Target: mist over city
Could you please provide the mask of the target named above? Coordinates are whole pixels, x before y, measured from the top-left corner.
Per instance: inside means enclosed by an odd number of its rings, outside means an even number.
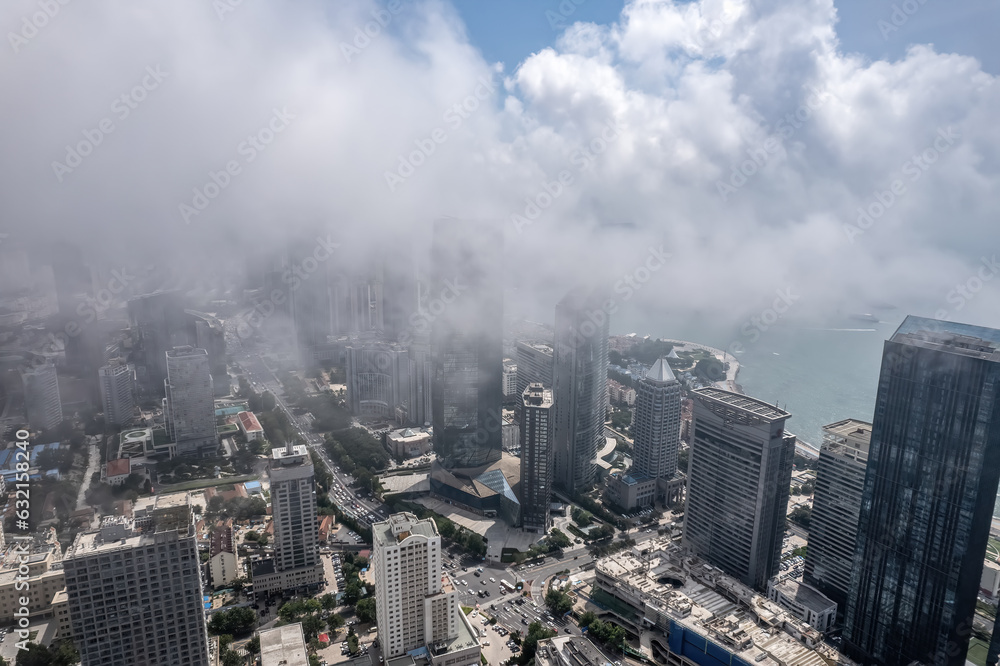
[[[10,0],[1,6],[0,88],[0,436],[0,664],[376,665],[572,664],[995,665],[1000,661],[1000,499],[1000,134],[996,2],[811,0],[188,0],[143,2]]]

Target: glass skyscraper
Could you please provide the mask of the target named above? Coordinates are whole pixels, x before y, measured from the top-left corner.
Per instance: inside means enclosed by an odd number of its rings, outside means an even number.
[[[1000,471],[1000,331],[992,329],[908,316],[884,347],[844,632],[846,654],[865,663],[904,666],[913,662],[960,666],[965,663]]]
[[[435,223],[432,250],[432,286],[417,314],[416,333],[429,323],[433,361],[432,402],[434,445],[440,464],[448,470],[477,468],[500,461],[502,449],[502,324],[503,298],[501,272],[503,237],[499,227],[482,223],[447,219]]]

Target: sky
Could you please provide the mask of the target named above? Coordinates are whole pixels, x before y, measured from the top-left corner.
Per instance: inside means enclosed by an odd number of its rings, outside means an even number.
[[[7,0],[0,8],[7,43],[0,61],[4,147],[0,158],[0,243],[67,238],[114,265],[157,262],[183,274],[255,261],[292,237],[315,243],[346,268],[423,250],[434,218],[491,219],[505,228],[505,264],[515,312],[542,312],[577,282],[597,281],[613,289],[616,307],[740,323],[781,303],[783,316],[804,318],[890,306],[914,313],[1000,327],[998,201],[998,103],[997,2],[862,2],[743,0],[658,1],[446,0],[252,3],[239,0],[165,0],[142,3]]]

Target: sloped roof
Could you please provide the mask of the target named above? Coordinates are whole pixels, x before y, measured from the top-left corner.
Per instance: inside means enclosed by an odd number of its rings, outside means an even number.
[[[657,360],[646,374],[646,378],[661,383],[677,381],[665,358],[661,358]]]

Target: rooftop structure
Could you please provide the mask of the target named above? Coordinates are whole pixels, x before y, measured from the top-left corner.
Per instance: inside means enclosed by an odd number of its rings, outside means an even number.
[[[609,662],[602,652],[595,647],[587,638],[574,636],[558,636],[538,641],[535,658],[535,666],[606,666]]]
[[[700,559],[687,556],[666,537],[642,543],[642,551],[637,547],[600,560],[596,563],[595,600],[604,603],[623,624],[634,632],[641,628],[654,627],[665,632],[668,651],[698,664],[723,662],[748,666],[811,666],[854,665],[851,661],[823,642],[821,633],[795,617],[792,613]]]
[[[260,641],[261,666],[308,666],[309,661],[301,623],[294,623],[271,629],[260,631],[259,635]]]

